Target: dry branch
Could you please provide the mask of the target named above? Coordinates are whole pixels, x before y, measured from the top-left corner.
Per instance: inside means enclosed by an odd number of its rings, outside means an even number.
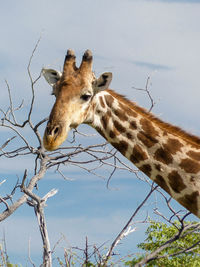
[[[151,195],[158,187],[159,186],[154,186],[153,183],[150,191],[145,198],[141,203],[136,209],[124,227],[121,231],[117,236],[111,245],[111,246],[108,251],[106,255],[106,257],[103,263],[103,266],[107,266],[107,263],[112,254],[113,250],[122,239],[129,234],[135,230],[134,228],[132,229],[130,225],[131,225],[133,219],[144,205],[147,200],[148,200]]]

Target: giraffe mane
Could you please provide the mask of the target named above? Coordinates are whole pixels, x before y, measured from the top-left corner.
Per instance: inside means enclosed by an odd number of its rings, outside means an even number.
[[[179,127],[163,121],[159,118],[154,115],[146,109],[137,105],[136,103],[131,101],[124,96],[115,92],[110,89],[105,90],[115,98],[119,100],[131,109],[135,110],[135,111],[143,116],[144,116],[151,121],[153,121],[157,126],[166,131],[181,138],[192,145],[198,148],[200,147],[200,137],[197,136],[189,133],[185,131]]]

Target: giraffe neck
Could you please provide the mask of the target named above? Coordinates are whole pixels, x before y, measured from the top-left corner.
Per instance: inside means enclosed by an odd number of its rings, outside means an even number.
[[[176,127],[163,122],[149,114],[148,112],[131,102],[116,94],[110,90],[106,90],[96,95],[93,103],[93,117],[91,125],[120,152],[140,169],[145,174],[159,185],[183,206],[194,214],[200,217],[200,138],[188,134]]]

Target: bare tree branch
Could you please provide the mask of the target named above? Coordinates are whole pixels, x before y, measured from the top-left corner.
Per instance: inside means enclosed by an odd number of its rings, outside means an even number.
[[[34,207],[34,210],[37,218],[40,231],[43,243],[43,265],[41,266],[47,267],[51,267],[52,265],[52,253],[50,247],[50,243],[47,228],[47,226],[44,213],[44,208],[46,204],[47,199],[53,196],[59,191],[54,189],[49,192],[42,198],[33,193],[22,185],[22,188],[21,188],[24,193],[32,199],[27,201],[27,202],[29,205]]]
[[[17,208],[26,202],[28,197],[24,194],[14,203],[10,205],[8,209],[7,209],[3,212],[0,215],[0,221],[2,221],[12,214]],[[34,187],[39,180],[43,178],[43,177],[46,172],[46,163],[47,159],[45,158],[44,157],[41,161],[41,164],[40,169],[38,173],[32,177],[28,185],[27,189],[31,191],[32,191]]]
[[[154,186],[153,183],[150,191],[145,198],[137,208],[124,227],[115,239],[111,245],[111,246],[108,251],[106,255],[106,257],[103,263],[103,266],[107,266],[107,263],[112,254],[113,250],[120,241],[120,240],[124,238],[124,236],[125,236],[131,232],[131,228],[129,228],[131,223],[133,219],[141,208],[145,203],[151,195],[158,187],[159,186]]]

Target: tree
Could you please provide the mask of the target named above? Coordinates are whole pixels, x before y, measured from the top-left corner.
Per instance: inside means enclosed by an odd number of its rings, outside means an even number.
[[[168,266],[172,267],[179,266],[200,266],[200,241],[199,234],[200,232],[199,223],[194,221],[195,222],[185,221],[184,226],[178,221],[174,221],[172,225],[169,225],[165,223],[153,221],[150,221],[150,224],[146,231],[147,239],[146,237],[145,242],[138,244],[138,248],[142,249],[145,252],[139,254],[130,261],[125,263],[128,266],[142,266],[137,263],[143,264],[144,262],[148,265],[145,266]],[[156,255],[147,259],[147,255],[153,254],[156,250],[160,252]]]

